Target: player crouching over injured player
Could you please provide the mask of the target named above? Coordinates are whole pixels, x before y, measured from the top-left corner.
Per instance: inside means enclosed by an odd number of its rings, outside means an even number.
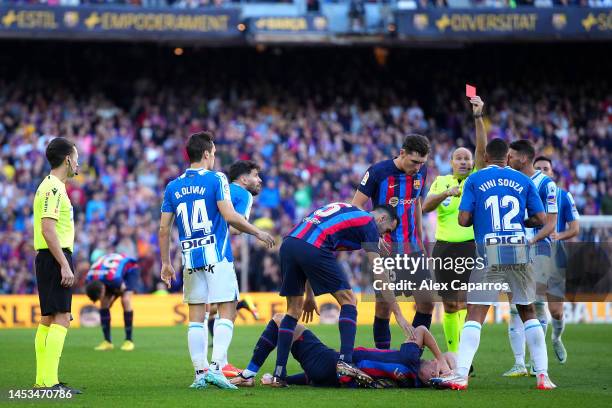
[[[133,351],[135,346],[132,340],[133,315],[132,296],[138,284],[140,270],[136,260],[118,253],[111,253],[100,257],[92,265],[87,275],[86,294],[93,303],[100,299],[100,309],[101,325],[104,337],[104,341],[94,349],[98,351],[108,351],[114,348],[111,338],[111,322],[110,307],[120,297],[124,313],[125,334],[126,338],[120,349],[124,351]]]
[[[323,344],[314,333],[299,323],[293,334],[293,342],[291,346],[291,353],[305,372],[285,377],[288,385],[309,385],[335,387],[344,386],[350,387],[389,388],[414,388],[427,386],[431,378],[447,374],[456,366],[454,353],[442,354],[434,338],[425,326],[415,328],[412,338],[405,341],[398,350],[384,350],[360,347],[353,349],[353,362],[357,367],[375,380],[373,384],[362,379],[357,371],[341,375],[337,375],[336,366],[340,353]],[[230,380],[235,386],[249,387],[254,386],[256,374],[271,352],[276,348],[279,329],[284,314],[276,314],[266,327],[257,342],[249,365],[240,375]],[[435,358],[431,360],[421,360],[423,347],[430,348]],[[261,379],[262,385],[272,385],[272,374],[264,374]]]

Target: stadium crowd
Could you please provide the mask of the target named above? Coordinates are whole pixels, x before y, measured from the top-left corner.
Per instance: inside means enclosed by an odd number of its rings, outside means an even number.
[[[370,164],[394,156],[406,133],[419,132],[429,136],[433,149],[428,164],[428,185],[439,174],[450,173],[450,155],[455,146],[472,146],[473,126],[468,104],[460,91],[451,93],[448,86],[436,82],[430,96],[421,100],[416,93],[410,93],[393,72],[386,71],[390,78],[365,81],[364,77],[345,77],[344,82],[275,80],[272,74],[262,79],[263,64],[247,79],[218,80],[203,74],[206,85],[167,81],[143,76],[121,93],[103,92],[104,79],[97,90],[71,83],[39,80],[0,80],[0,293],[34,293],[31,204],[35,190],[47,171],[44,154],[46,144],[55,136],[62,135],[77,141],[81,165],[80,174],[68,183],[78,233],[74,259],[81,282],[93,256],[111,250],[139,257],[141,268],[141,292],[152,292],[159,281],[159,262],[157,232],[161,199],[166,182],[180,174],[187,164],[182,145],[189,134],[202,129],[212,130],[216,136],[218,170],[226,169],[236,159],[253,159],[262,166],[263,189],[255,201],[250,220],[282,237],[295,222],[317,206],[336,201],[350,201],[358,183]],[[612,96],[595,91],[598,84],[581,83],[582,95],[574,94],[570,87],[524,82],[525,92],[512,92],[512,86],[495,86],[482,77],[488,136],[509,139],[525,137],[535,141],[538,152],[552,158],[559,185],[571,191],[581,214],[612,214]],[[277,248],[269,251],[250,239],[249,290],[276,290],[280,284]],[[340,259],[357,288],[362,282],[359,255],[342,255]],[[434,216],[425,217],[427,238],[432,241]],[[233,249],[239,259],[242,241],[236,238]],[[177,272],[181,257],[173,244]],[[600,239],[607,239],[609,231],[593,233]],[[364,75],[378,68],[367,66],[363,70]],[[301,65],[297,60],[287,73]],[[180,290],[180,279],[172,290]]]

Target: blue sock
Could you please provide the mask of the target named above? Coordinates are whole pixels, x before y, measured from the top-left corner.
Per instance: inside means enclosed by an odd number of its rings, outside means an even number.
[[[286,376],[286,366],[291,348],[294,331],[297,324],[297,319],[289,315],[286,315],[281,322],[278,332],[277,349],[277,357],[274,374],[276,377],[285,378]]]
[[[126,340],[131,341],[132,341],[133,316],[133,311],[124,311],[124,320],[125,332]]]
[[[346,304],[341,306],[339,321],[340,338],[341,342],[340,351],[340,359],[348,363],[352,363],[352,359],[356,333],[357,309],[355,305]]]
[[[111,328],[110,330],[111,318],[110,311],[108,308],[107,308],[100,309],[101,326],[103,331],[105,341],[111,342]]]
[[[429,329],[431,324],[432,318],[432,314],[425,314],[417,311],[413,320],[412,326],[416,328],[416,327],[420,326],[424,326],[428,329]]]
[[[373,332],[375,347],[379,349],[389,349],[390,347],[391,340],[390,323],[390,319],[375,317],[373,327]]]
[[[276,348],[278,337],[278,326],[274,320],[270,320],[261,335],[255,346],[251,360],[248,365],[246,370],[248,370],[249,374],[258,372],[260,368],[264,363],[271,352]]]

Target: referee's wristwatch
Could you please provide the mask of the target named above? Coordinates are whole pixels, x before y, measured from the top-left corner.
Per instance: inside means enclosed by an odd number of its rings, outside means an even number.
[[[473,114],[473,118],[476,119],[481,118],[483,117],[483,113],[482,112],[479,114]]]

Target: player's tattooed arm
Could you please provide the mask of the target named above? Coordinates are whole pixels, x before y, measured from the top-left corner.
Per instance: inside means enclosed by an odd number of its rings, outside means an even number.
[[[555,231],[557,222],[557,213],[549,213],[545,215],[545,220],[544,225],[541,230],[539,230],[535,237],[532,239],[532,243],[534,243],[542,240],[549,236],[549,235]]]
[[[224,219],[233,227],[240,231],[245,232],[256,237],[258,239],[266,244],[268,248],[272,248],[274,246],[275,242],[274,238],[268,233],[263,231],[251,224],[241,215],[235,211],[230,200],[218,200],[217,205],[219,210]]]
[[[471,212],[467,211],[460,211],[458,217],[458,224],[464,227],[469,227],[473,225],[473,217]]]
[[[486,131],[484,121],[482,116],[484,104],[480,97],[477,96],[469,99],[472,106],[475,123],[475,137],[476,141],[475,156],[475,169],[481,169],[485,167],[485,162],[484,158],[487,141]]]
[[[532,228],[541,226],[545,224],[546,222],[546,215],[544,212],[540,212],[538,213],[537,213],[531,217],[527,218],[524,222],[525,227],[527,227]]]

